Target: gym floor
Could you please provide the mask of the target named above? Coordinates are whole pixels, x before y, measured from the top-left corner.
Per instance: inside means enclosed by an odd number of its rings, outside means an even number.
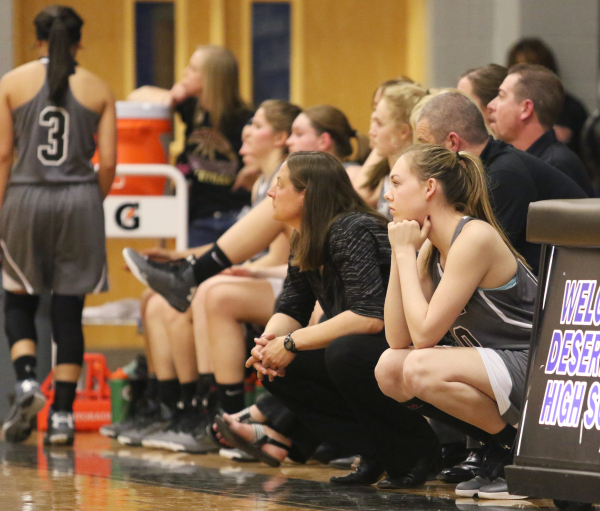
[[[550,500],[496,501],[456,498],[453,485],[431,482],[421,489],[400,491],[380,491],[372,487],[348,488],[333,486],[328,481],[330,477],[344,472],[317,464],[299,465],[285,462],[279,469],[256,463],[237,464],[217,455],[196,456],[141,448],[126,448],[96,433],[77,433],[74,447],[47,448],[43,446],[41,433],[34,433],[25,444],[0,443],[0,511],[80,511],[111,510],[123,511],[204,510],[259,510],[264,511],[287,510],[396,510],[427,511],[456,509],[489,511],[523,508],[556,510]]]

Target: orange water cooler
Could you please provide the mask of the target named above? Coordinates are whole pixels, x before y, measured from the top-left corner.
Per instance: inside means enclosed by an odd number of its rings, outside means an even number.
[[[118,141],[117,148],[117,163],[144,163],[169,163],[169,144],[172,139],[171,111],[168,106],[149,103],[118,101],[116,105]],[[111,195],[163,195],[166,178],[153,176],[116,176],[110,191]]]

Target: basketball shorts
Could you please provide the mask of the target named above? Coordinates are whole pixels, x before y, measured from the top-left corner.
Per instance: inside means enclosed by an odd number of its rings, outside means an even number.
[[[104,217],[101,192],[96,182],[76,184],[36,185],[10,185],[7,189],[0,216],[0,244],[3,254],[3,288],[12,292],[24,290],[29,294],[39,294],[44,290],[63,295],[82,295],[108,290],[105,238]]]

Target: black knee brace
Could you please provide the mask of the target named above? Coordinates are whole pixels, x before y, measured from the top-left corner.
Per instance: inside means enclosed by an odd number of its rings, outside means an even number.
[[[24,339],[28,339],[37,342],[37,336],[35,326],[35,316],[39,302],[39,295],[17,294],[9,291],[5,291],[5,301],[4,305],[5,315],[5,330],[9,343],[10,349],[17,342]]]
[[[57,347],[57,365],[62,364],[72,364],[83,365],[84,343],[82,324],[82,313],[84,302],[84,298],[79,296],[59,295],[53,295],[51,302],[51,312],[52,332],[54,341]]]

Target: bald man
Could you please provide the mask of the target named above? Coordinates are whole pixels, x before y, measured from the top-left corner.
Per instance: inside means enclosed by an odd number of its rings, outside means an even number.
[[[419,142],[441,145],[452,151],[468,151],[480,157],[484,164],[488,180],[488,189],[495,215],[515,249],[520,252],[537,275],[539,268],[540,245],[526,242],[526,228],[528,207],[531,202],[551,199],[586,198],[587,194],[570,178],[555,168],[532,155],[520,150],[500,140],[494,140],[488,136],[483,118],[477,106],[466,96],[457,92],[446,92],[435,97],[426,104],[422,110],[416,126],[416,133]]]

